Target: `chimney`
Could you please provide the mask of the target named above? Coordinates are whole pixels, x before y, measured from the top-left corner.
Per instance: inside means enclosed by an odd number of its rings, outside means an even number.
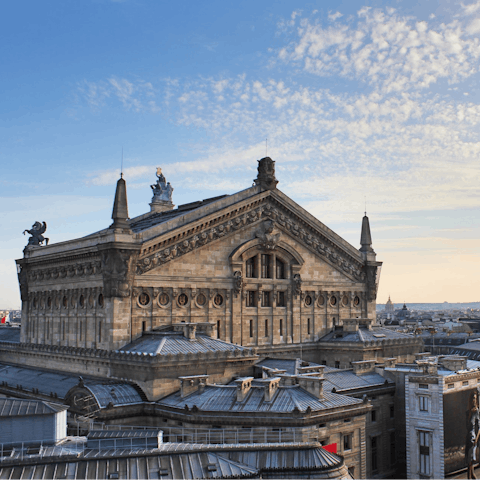
[[[181,386],[180,390],[181,398],[183,398],[198,390],[199,394],[203,392],[208,381],[209,375],[196,375],[194,376],[190,376],[178,377],[181,382]]]
[[[439,359],[442,366],[447,369],[456,372],[460,370],[464,370],[467,369],[467,356],[453,356],[447,355],[449,356],[440,357]]]
[[[384,358],[384,364],[386,368],[392,368],[396,365],[397,359],[396,357],[393,357],[389,358]]]
[[[130,230],[128,222],[128,208],[126,187],[126,183],[123,177],[123,172],[120,179],[117,182],[117,183],[113,208],[112,215],[113,222],[110,228],[117,229],[125,229]]]
[[[318,377],[323,379],[325,367],[324,365],[313,365],[315,366],[310,366],[298,367],[297,371],[299,375],[317,376]]]
[[[296,377],[298,383],[301,388],[307,391],[319,399],[323,399],[323,386],[324,378],[321,378],[314,376],[299,375]]]
[[[354,318],[350,319],[343,319],[343,331],[346,332],[357,332],[359,327],[359,324],[358,319]]]
[[[196,340],[196,325],[192,323],[188,323],[190,324],[186,324],[186,335],[184,334],[189,340]]]
[[[278,390],[281,379],[280,377],[272,377],[274,378],[270,378],[259,380],[263,383],[264,387],[264,401],[267,402],[271,402],[277,390]]]
[[[358,375],[359,374],[374,372],[375,370],[376,361],[374,360],[367,360],[365,361],[360,361],[352,362],[353,369],[353,373]]]
[[[236,386],[237,402],[243,402],[248,394],[251,388],[251,384],[254,377],[243,377],[235,380]]]
[[[422,369],[422,373],[425,375],[437,375],[438,371],[438,367],[436,362],[427,360],[416,360],[417,365]]]

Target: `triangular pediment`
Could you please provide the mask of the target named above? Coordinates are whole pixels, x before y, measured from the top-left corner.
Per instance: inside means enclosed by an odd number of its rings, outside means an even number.
[[[214,244],[242,230],[251,230],[251,239],[261,237],[266,228],[271,227],[272,235],[292,239],[352,280],[363,281],[364,277],[362,255],[353,247],[280,191],[279,190],[261,192],[222,207],[225,202],[220,202],[219,208],[215,210],[210,204],[207,215],[202,216],[202,210],[198,209],[190,222],[176,222],[182,224],[175,228],[165,225],[165,233],[161,232],[154,238],[150,238],[143,245],[137,262],[136,271],[140,275],[183,256],[197,249],[214,248]]]

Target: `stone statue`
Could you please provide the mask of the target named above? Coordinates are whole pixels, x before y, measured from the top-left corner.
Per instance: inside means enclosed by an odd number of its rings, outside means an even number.
[[[152,203],[160,203],[167,202],[172,203],[172,198],[173,188],[169,181],[167,184],[165,176],[162,173],[161,168],[159,167],[156,174],[157,178],[157,183],[151,186],[153,193]]]
[[[297,297],[297,295],[301,295],[302,291],[302,280],[300,274],[296,274],[293,276],[294,288],[294,293]]]
[[[269,157],[265,157],[258,161],[258,173],[257,177],[254,181],[255,185],[259,185],[263,188],[271,190],[275,189],[278,182],[275,176],[275,162]]]
[[[31,236],[28,241],[28,245],[35,246],[40,246],[45,240],[45,245],[48,245],[49,239],[44,237],[43,234],[46,230],[47,227],[46,222],[41,223],[37,221],[32,226],[31,230],[24,230],[23,234],[25,235],[25,232],[29,233]]]
[[[467,435],[465,449],[465,454],[468,467],[467,478],[472,479],[476,478],[474,471],[474,465],[477,461],[477,454],[478,442],[480,434],[480,389],[477,387],[470,396],[469,403],[469,407],[467,413]]]

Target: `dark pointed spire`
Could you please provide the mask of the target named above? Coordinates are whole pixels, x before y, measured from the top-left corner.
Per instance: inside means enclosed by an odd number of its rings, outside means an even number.
[[[123,177],[123,172],[120,179],[117,182],[114,202],[112,216],[113,222],[110,228],[130,229],[129,225],[127,221],[128,217],[128,207],[127,200],[126,183]]]
[[[372,246],[372,241],[369,223],[369,220],[365,212],[365,215],[362,220],[362,224],[360,244],[361,244],[360,252],[369,253],[374,253]]]

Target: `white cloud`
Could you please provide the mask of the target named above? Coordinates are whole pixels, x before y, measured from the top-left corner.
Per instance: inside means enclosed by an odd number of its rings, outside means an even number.
[[[414,18],[398,14],[394,9],[388,8],[384,10],[368,8],[361,8],[354,20],[346,19],[331,26],[325,27],[316,19],[303,19],[295,24],[297,39],[278,51],[279,60],[286,63],[300,66],[308,72],[321,76],[338,76],[352,78],[368,84],[384,93],[423,89],[428,87],[441,79],[454,83],[469,77],[478,70],[480,51],[479,39],[470,37],[480,31],[477,18],[467,25],[458,19],[453,19],[450,23],[431,26],[426,21],[418,21]],[[473,13],[474,6],[464,10]]]

